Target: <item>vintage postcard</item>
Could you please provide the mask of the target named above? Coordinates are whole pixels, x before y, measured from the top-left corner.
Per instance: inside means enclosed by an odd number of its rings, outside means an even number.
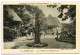
[[[2,14],[1,12],[2,19],[1,17],[2,22],[1,26],[2,30],[2,45],[1,43],[2,47],[2,54],[41,54],[46,53],[44,54],[52,53],[50,54],[57,53],[79,53],[79,2],[77,1],[8,1],[10,2],[6,1],[3,1],[2,4]]]

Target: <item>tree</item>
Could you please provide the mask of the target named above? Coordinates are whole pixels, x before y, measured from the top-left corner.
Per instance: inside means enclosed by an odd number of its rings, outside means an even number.
[[[40,45],[43,46],[48,45],[46,44],[40,43],[40,31],[44,30],[44,28],[42,28],[46,26],[45,23],[46,25],[45,21],[46,23],[46,18],[44,18],[45,16],[42,11],[43,10],[40,10],[37,6],[27,5],[10,5],[9,7],[13,9],[15,10],[13,11],[17,11],[16,12],[20,17],[23,21],[24,25],[30,24],[29,25],[34,23],[30,20],[36,19],[35,20],[35,26],[34,24],[35,28],[34,26],[35,31],[34,29],[35,33],[35,43],[34,44],[32,43],[30,44],[29,42],[28,46],[36,46],[34,45],[40,46]],[[37,45],[38,43],[39,45]]]
[[[25,24],[31,23],[29,22],[33,19],[35,19],[35,15],[37,12],[38,10],[39,15],[39,19],[40,27],[42,28],[43,27],[42,24],[44,24],[46,20],[44,19],[45,15],[43,13],[37,6],[27,5],[10,5],[9,7],[15,10],[17,14],[18,14]],[[27,22],[26,23],[26,21],[27,21]],[[43,22],[42,23],[42,21],[43,21]]]

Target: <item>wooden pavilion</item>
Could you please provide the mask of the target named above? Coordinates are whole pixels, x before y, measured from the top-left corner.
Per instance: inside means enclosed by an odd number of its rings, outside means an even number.
[[[7,10],[9,15],[12,17],[11,25],[10,26],[11,30],[13,33],[11,34],[14,35],[14,39],[15,37],[19,37],[21,35],[20,30],[22,24],[22,20],[21,19],[13,9],[9,8]],[[15,32],[13,32],[13,31],[14,31]]]
[[[51,34],[52,35],[57,33],[57,31],[60,32],[61,31],[61,27],[62,25],[59,20],[55,17],[52,17],[50,14],[47,18],[47,22],[46,20],[47,24],[47,27],[46,34]]]

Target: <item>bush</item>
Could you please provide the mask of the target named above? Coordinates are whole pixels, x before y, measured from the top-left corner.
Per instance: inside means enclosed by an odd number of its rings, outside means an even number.
[[[14,35],[15,32],[14,31],[10,31],[12,30],[8,27],[4,27],[4,37],[3,37],[5,42],[8,41],[12,41],[13,40],[15,36]]]

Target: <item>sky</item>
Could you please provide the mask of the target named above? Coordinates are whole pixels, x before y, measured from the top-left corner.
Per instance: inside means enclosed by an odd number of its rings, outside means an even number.
[[[48,7],[45,5],[38,5],[38,8],[42,10],[45,15],[46,18],[49,14],[53,16],[53,17],[57,17],[60,22],[63,23],[70,23],[70,18],[64,21],[61,21],[63,20],[56,16],[59,16],[60,12],[58,12],[57,8],[52,8]],[[65,12],[67,12],[66,8],[64,11]]]

